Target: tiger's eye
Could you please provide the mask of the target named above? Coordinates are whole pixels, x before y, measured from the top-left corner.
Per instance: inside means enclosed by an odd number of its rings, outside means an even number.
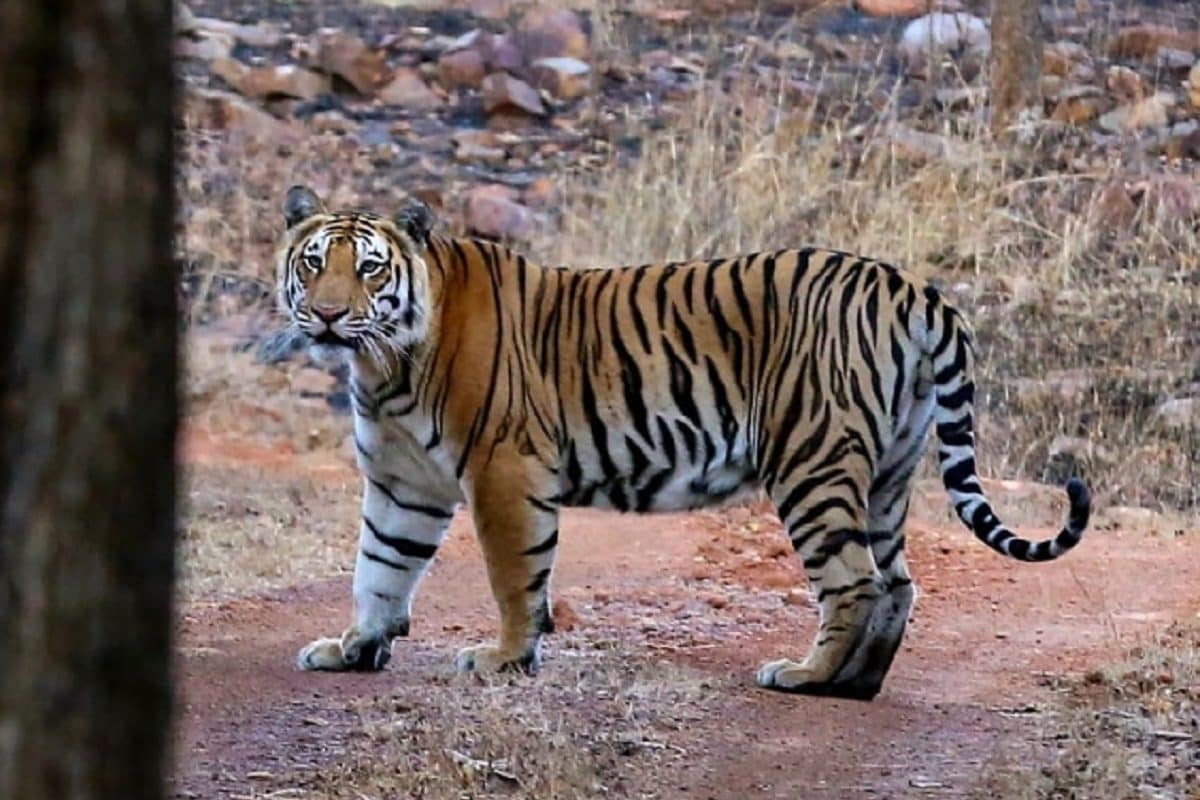
[[[303,260],[306,267],[314,272],[319,272],[322,267],[322,261],[320,257],[315,255],[306,255]]]
[[[385,262],[376,260],[363,261],[359,269],[359,275],[365,278],[373,277],[383,271],[386,266]]]

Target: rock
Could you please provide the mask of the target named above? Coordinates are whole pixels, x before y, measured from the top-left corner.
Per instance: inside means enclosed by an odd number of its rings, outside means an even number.
[[[193,36],[181,36],[174,42],[174,54],[180,58],[189,58],[207,61],[229,57],[236,43],[235,39],[230,35],[199,31]]]
[[[570,603],[565,598],[555,598],[552,604],[552,617],[556,632],[567,632],[575,629],[580,623],[581,619],[578,613]]]
[[[204,17],[193,17],[187,20],[187,30],[192,33],[203,32],[228,36],[253,47],[272,48],[283,42],[283,35],[278,28],[264,23],[252,25],[241,24],[219,19]]]
[[[189,128],[220,130],[276,145],[293,145],[303,138],[303,131],[291,123],[278,119],[235,94],[213,90],[188,88],[184,93],[184,123]]]
[[[672,25],[680,24],[690,18],[692,11],[686,8],[667,8],[647,7],[637,3],[634,7],[635,12],[641,16],[661,24]]]
[[[932,51],[935,56],[950,53],[984,55],[990,51],[990,35],[987,24],[983,19],[966,13],[951,13],[937,12],[914,20],[907,25],[901,35],[898,52],[902,60],[911,67],[924,64]]]
[[[1197,39],[1195,34],[1186,34],[1168,26],[1153,24],[1140,24],[1126,27],[1118,31],[1109,44],[1109,54],[1115,58],[1145,58],[1153,56],[1163,47],[1192,52],[1196,51]]]
[[[957,111],[981,107],[986,104],[987,90],[983,87],[976,87],[965,86],[938,89],[935,93],[935,100],[940,108]]]
[[[309,127],[316,133],[325,134],[344,135],[353,130],[355,124],[339,111],[330,110],[318,112],[310,116],[307,121]]]
[[[1181,222],[1188,224],[1200,217],[1200,186],[1192,177],[1170,174],[1158,174],[1136,182],[1130,188],[1132,196],[1146,211],[1148,217],[1165,222]]]
[[[546,109],[536,90],[525,82],[505,73],[494,73],[485,77],[482,86],[485,112],[492,114],[501,111],[509,111],[516,110],[534,116],[540,116],[546,113]]]
[[[1090,122],[1099,116],[1105,105],[1102,91],[1097,87],[1089,85],[1073,85],[1064,88],[1055,93],[1056,102],[1050,116],[1052,121],[1074,125],[1082,125]]]
[[[437,66],[438,82],[447,89],[466,88],[477,88],[482,84],[486,71],[484,57],[478,50],[473,48],[446,52],[438,59]]]
[[[522,53],[514,43],[512,37],[505,35],[494,35],[483,38],[479,44],[480,51],[484,58],[486,66],[489,71],[505,71],[514,73],[520,71],[526,62]]]
[[[809,605],[811,602],[811,592],[797,588],[792,588],[784,595],[783,602],[787,605],[800,606]]]
[[[331,82],[327,77],[295,65],[285,65],[251,68],[231,58],[223,58],[213,61],[211,71],[242,94],[258,99],[267,99],[277,97],[289,97],[304,100],[312,100],[319,95],[331,91]]]
[[[1194,52],[1168,47],[1162,47],[1157,53],[1155,59],[1156,65],[1163,70],[1172,71],[1186,71],[1198,61]]]
[[[360,94],[371,95],[381,88],[392,76],[383,53],[370,50],[360,38],[344,31],[326,29],[319,33],[318,40],[317,58],[322,69],[343,79]]]
[[[1173,126],[1167,138],[1162,144],[1160,152],[1168,158],[1177,159],[1183,159],[1187,158],[1200,160],[1200,125],[1195,120],[1178,123]]]
[[[591,87],[591,68],[587,63],[571,57],[551,57],[538,59],[531,64],[531,77],[535,86],[546,90],[559,99],[568,100],[577,98],[588,92]]]
[[[1145,86],[1141,76],[1135,71],[1125,66],[1115,65],[1108,69],[1106,76],[1106,86],[1121,103],[1128,103],[1138,101],[1144,98],[1146,94]]]
[[[1163,128],[1169,123],[1168,110],[1175,102],[1174,96],[1168,93],[1161,92],[1144,99],[1118,107],[1100,117],[1098,123],[1103,130],[1113,133],[1130,133],[1150,128]]]
[[[507,154],[498,136],[491,131],[470,129],[458,131],[453,134],[452,139],[455,146],[455,158],[462,162],[475,162],[500,163],[506,160]]]
[[[1046,45],[1043,50],[1043,74],[1068,77],[1076,65],[1085,61],[1089,58],[1086,48],[1076,42],[1068,41],[1058,41]]]
[[[525,13],[518,24],[513,41],[527,64],[542,58],[561,57],[586,58],[589,51],[588,40],[579,16],[571,10],[550,7],[536,6]]]
[[[511,12],[511,0],[471,0],[467,4],[467,9],[477,17],[493,20],[501,20],[507,17]]]
[[[1200,397],[1187,397],[1167,400],[1159,405],[1152,414],[1152,422],[1163,431],[1177,432],[1193,431],[1200,427]]]
[[[1186,87],[1189,105],[1193,109],[1200,110],[1200,63],[1191,68],[1186,83]]]
[[[957,10],[962,7],[959,3],[943,1],[930,3],[930,0],[854,0],[853,7],[859,12],[865,15],[875,17],[914,17],[925,14],[931,10],[948,11]]]
[[[188,33],[194,30],[196,17],[194,13],[187,4],[180,2],[175,5],[174,24],[174,30],[176,34]]]
[[[532,211],[514,200],[512,190],[503,186],[481,186],[466,192],[466,223],[469,230],[480,235],[500,239],[529,240],[536,232],[536,219]]]
[[[937,161],[953,164],[966,164],[972,160],[972,155],[964,143],[942,136],[917,130],[895,122],[886,129],[886,137],[898,155],[918,163]]]
[[[416,70],[410,67],[401,67],[395,72],[391,81],[378,92],[378,97],[383,103],[416,110],[431,110],[441,107],[444,101],[425,81]]]

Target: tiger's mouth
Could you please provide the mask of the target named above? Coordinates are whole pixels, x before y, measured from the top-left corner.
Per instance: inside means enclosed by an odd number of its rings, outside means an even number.
[[[313,343],[318,345],[338,347],[349,349],[357,349],[354,342],[339,335],[330,329],[326,330],[314,335],[310,334],[309,337]]]

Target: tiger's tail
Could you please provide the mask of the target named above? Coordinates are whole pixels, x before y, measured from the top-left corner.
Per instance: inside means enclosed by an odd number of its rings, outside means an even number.
[[[938,441],[938,456],[943,482],[957,515],[976,537],[999,553],[1021,561],[1036,562],[1056,559],[1078,544],[1087,526],[1091,509],[1090,492],[1081,479],[1073,478],[1066,483],[1069,510],[1066,523],[1054,538],[1038,541],[1021,538],[999,520],[983,491],[976,469],[972,412],[974,396],[974,356],[970,333],[960,314],[943,300],[934,288],[926,288],[927,349],[934,373],[935,403],[933,417]]]

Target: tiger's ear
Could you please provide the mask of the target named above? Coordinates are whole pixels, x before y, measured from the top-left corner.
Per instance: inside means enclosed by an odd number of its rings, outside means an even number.
[[[287,226],[289,229],[314,215],[325,211],[325,206],[313,190],[306,186],[294,185],[287,192],[282,208]]]
[[[406,233],[418,244],[424,246],[428,245],[431,232],[436,223],[436,218],[431,208],[423,201],[415,197],[410,197],[396,214],[394,220],[398,227]]]

